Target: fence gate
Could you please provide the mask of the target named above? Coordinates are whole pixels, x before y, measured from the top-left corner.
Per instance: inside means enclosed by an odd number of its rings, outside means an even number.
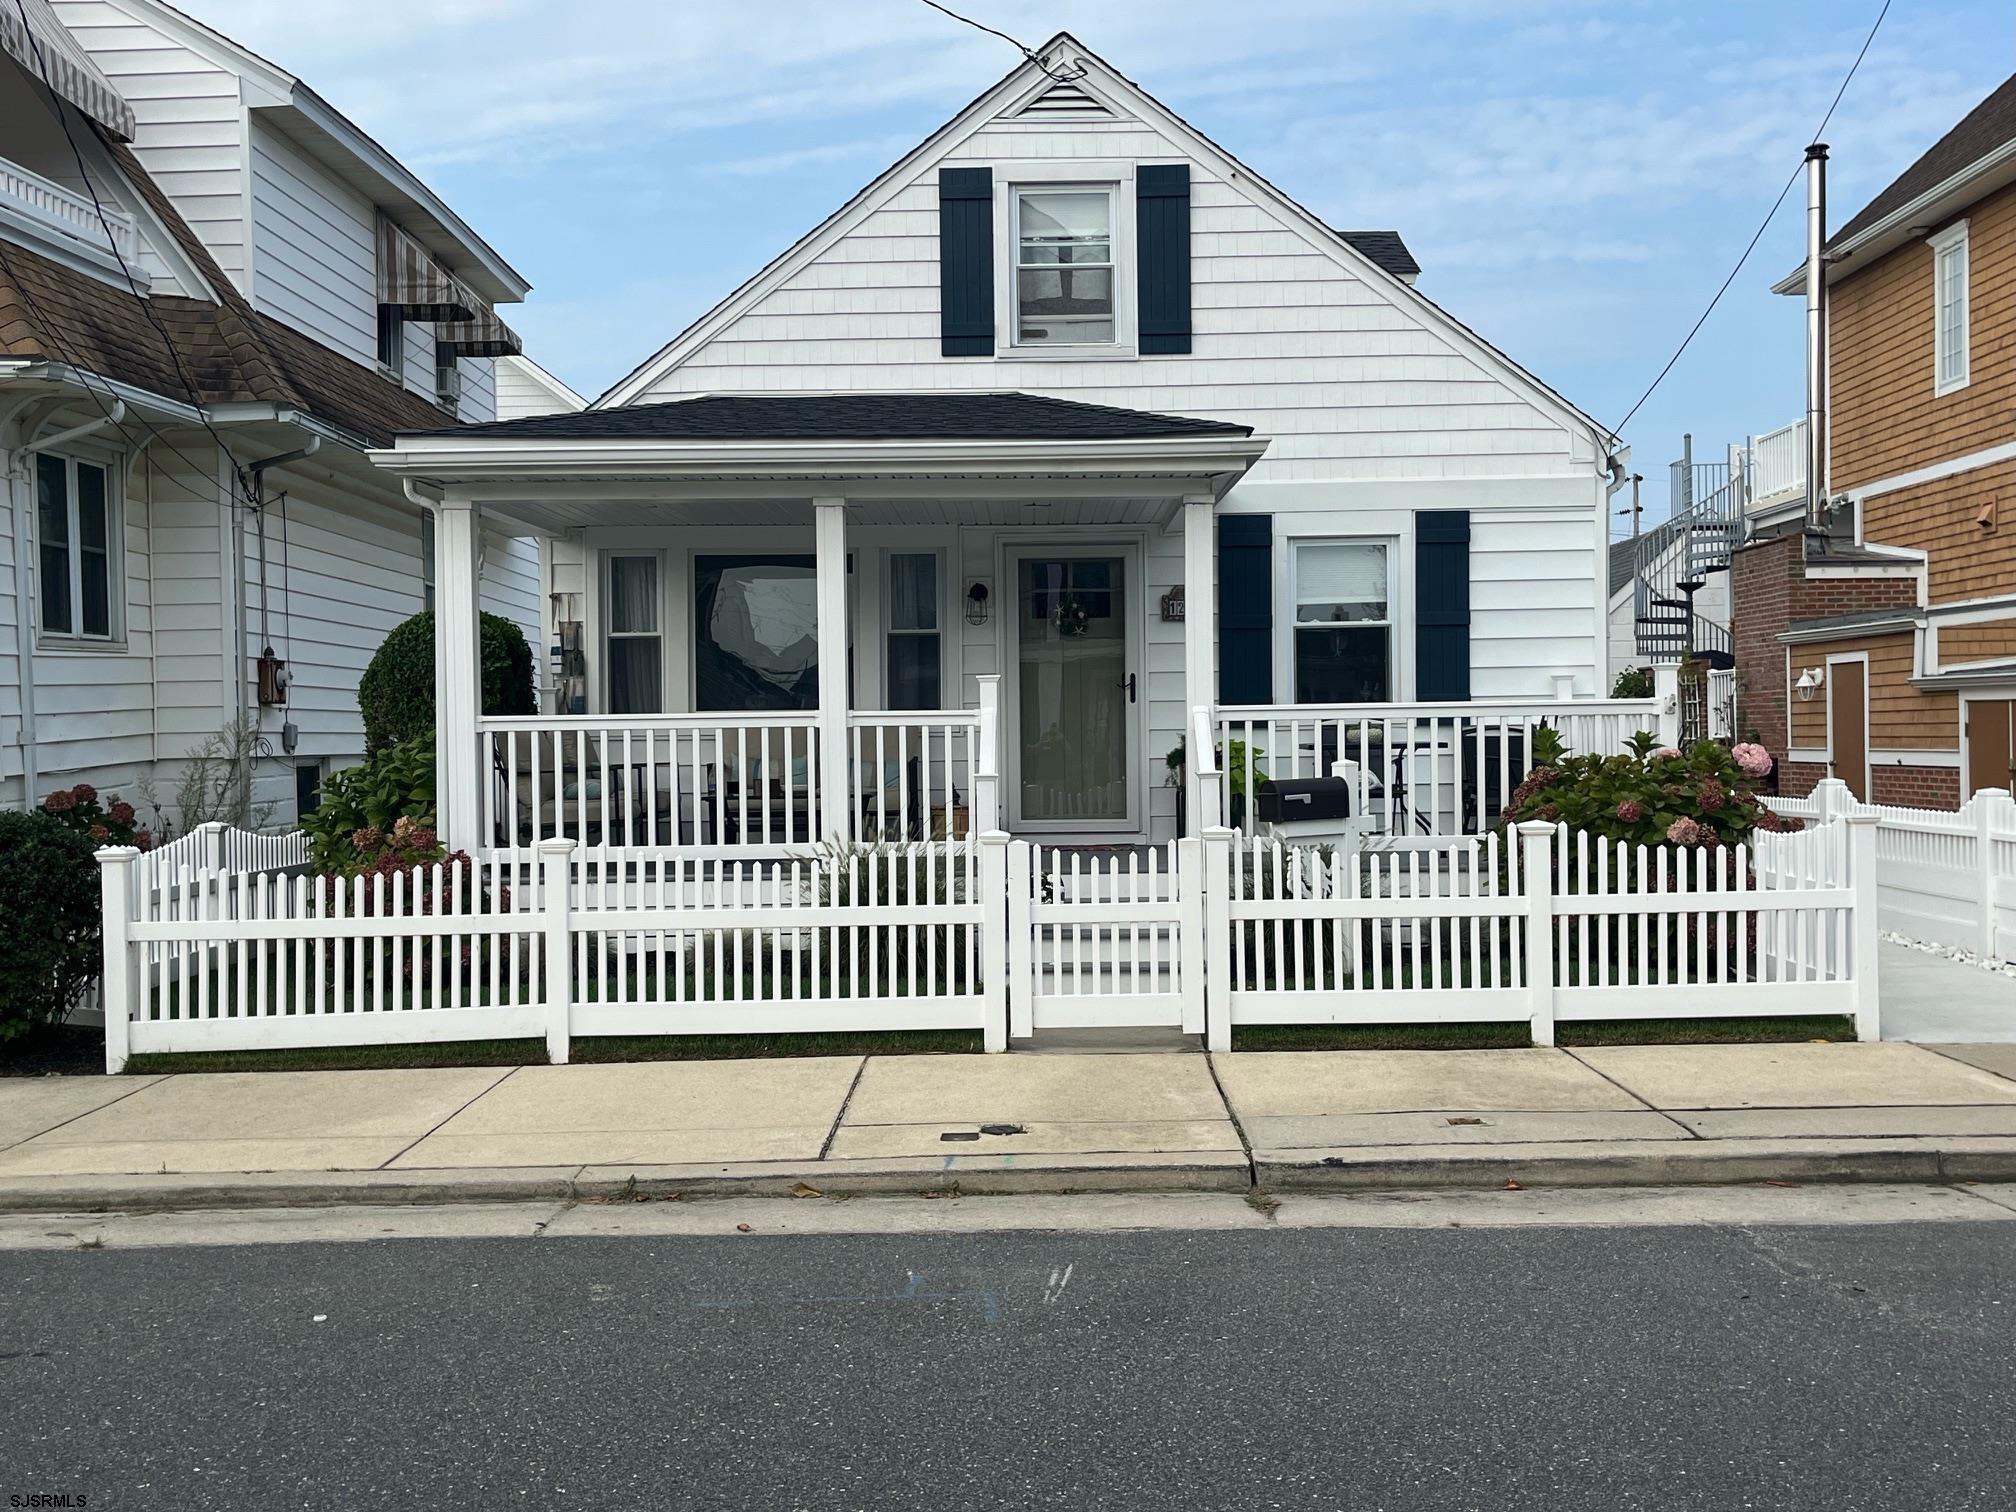
[[[1011,1037],[1024,1038],[1045,1029],[1150,1026],[1201,1034],[1204,1030],[1202,856],[1198,840],[1183,840],[1156,846],[1083,849],[1010,842],[1008,861],[1009,1003]]]

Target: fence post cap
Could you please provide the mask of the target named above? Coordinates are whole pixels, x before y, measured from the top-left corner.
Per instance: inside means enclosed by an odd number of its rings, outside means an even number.
[[[576,848],[577,842],[572,838],[549,837],[536,842],[536,849],[543,856],[563,856],[569,854]]]
[[[1554,834],[1559,826],[1558,821],[1536,820],[1521,821],[1515,827],[1520,834],[1529,836],[1550,835]]]
[[[1850,825],[1878,825],[1881,821],[1881,816],[1873,813],[1849,813],[1837,816],[1841,821]]]
[[[100,865],[124,864],[133,862],[143,853],[135,846],[103,846],[94,853]]]
[[[1010,842],[1011,836],[1005,831],[998,829],[991,829],[980,833],[977,837],[980,844],[988,846],[1005,846]]]
[[[1230,826],[1222,825],[1212,825],[1203,827],[1200,838],[1212,840],[1231,840],[1237,838],[1239,832]]]

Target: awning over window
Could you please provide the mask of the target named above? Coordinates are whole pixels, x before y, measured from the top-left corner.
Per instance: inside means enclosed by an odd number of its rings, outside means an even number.
[[[425,247],[393,222],[381,216],[378,225],[378,298],[380,305],[394,308],[403,319],[418,321],[469,321],[488,308],[484,302],[437,262]]]
[[[437,351],[456,358],[492,357],[522,354],[522,342],[510,328],[488,308],[483,308],[472,320],[443,322],[437,326]]]
[[[44,80],[54,92],[122,140],[130,141],[137,132],[132,108],[55,15],[46,0],[6,0],[0,7],[0,47],[33,77]]]

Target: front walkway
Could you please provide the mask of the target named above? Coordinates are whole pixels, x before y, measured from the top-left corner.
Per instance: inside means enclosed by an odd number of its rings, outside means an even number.
[[[1939,1044],[2016,1043],[2016,977],[1884,939],[1879,946],[1881,1028],[1884,1039]]]
[[[855,1057],[466,1069],[211,1074],[0,1081],[0,1208],[425,1200],[712,1191],[1096,1190],[1708,1181],[2016,1178],[2016,1048],[1804,1043],[1779,1045],[1407,1052]]]

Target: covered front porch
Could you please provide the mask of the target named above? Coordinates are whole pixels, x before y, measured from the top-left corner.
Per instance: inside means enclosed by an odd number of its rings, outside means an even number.
[[[888,396],[879,404],[800,401],[699,401],[406,438],[383,458],[436,515],[438,798],[445,838],[474,854],[528,861],[539,839],[564,836],[608,857],[662,850],[752,858],[836,845],[962,840],[998,828],[1057,843],[1150,844],[1202,814],[1204,775],[1181,761],[1191,710],[1213,698],[1215,509],[1265,447],[1244,428],[1010,395]],[[489,717],[479,709],[475,544],[486,527],[535,533],[550,541],[552,630],[539,716]],[[640,426],[654,436],[545,434]]]

